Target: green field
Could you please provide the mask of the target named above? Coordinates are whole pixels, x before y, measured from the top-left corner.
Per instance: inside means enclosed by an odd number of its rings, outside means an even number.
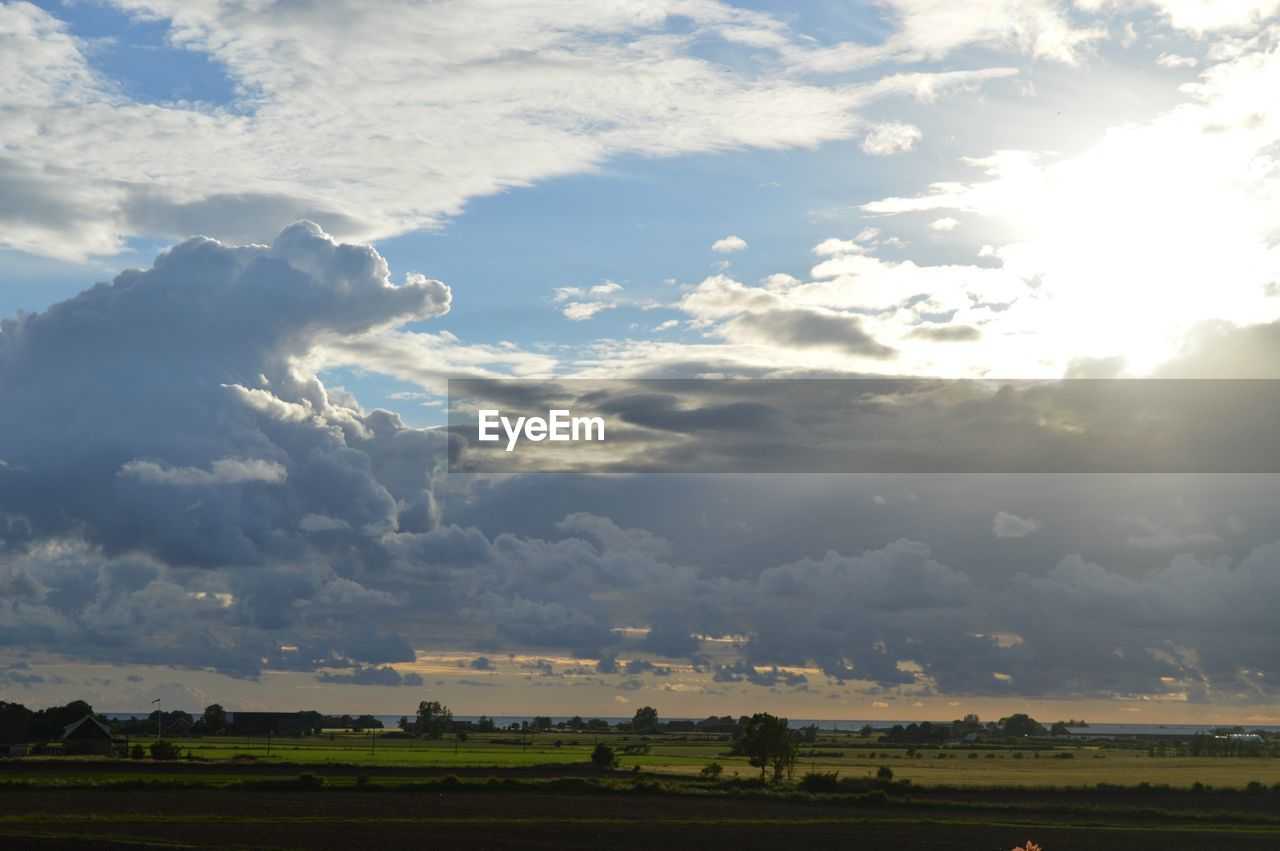
[[[730,755],[730,742],[713,737],[672,735],[639,736],[604,733],[473,734],[460,743],[448,738],[432,741],[335,731],[318,736],[274,739],[213,737],[174,740],[181,750],[197,760],[223,764],[235,760],[263,765],[352,765],[385,768],[472,768],[515,769],[550,765],[589,764],[591,750],[599,741],[611,745],[618,754],[619,769],[674,776],[692,776],[714,761],[723,767],[723,778],[748,778],[760,775],[743,757]],[[1058,745],[1049,750],[1006,748],[893,748],[865,742],[850,734],[827,734],[803,749],[795,776],[811,771],[838,772],[841,778],[872,777],[880,766],[890,766],[896,779],[924,786],[1045,788],[1105,784],[1131,786],[1143,783],[1186,788],[1198,783],[1217,788],[1245,788],[1251,781],[1269,787],[1280,783],[1280,759],[1268,757],[1150,757],[1143,746]],[[625,754],[626,746],[647,748],[647,753]],[[102,760],[103,772],[110,774],[111,760]]]

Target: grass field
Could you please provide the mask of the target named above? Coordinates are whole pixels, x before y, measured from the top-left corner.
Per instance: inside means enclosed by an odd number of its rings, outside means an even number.
[[[922,785],[1041,787],[1146,783],[1188,787],[1197,782],[1217,788],[1243,788],[1252,781],[1271,786],[1280,782],[1280,758],[1151,757],[1142,749],[1063,746],[1047,751],[1007,749],[919,749],[910,757],[908,749],[859,744],[851,737],[823,738],[804,749],[798,771],[838,771],[842,777],[871,777],[879,766],[888,765],[897,777]],[[587,762],[596,742],[611,744],[619,754],[620,768],[667,774],[696,774],[711,761],[722,765],[725,776],[753,777],[760,773],[742,757],[730,756],[728,741],[700,741],[698,737],[544,733],[527,736],[528,745],[510,744],[520,740],[515,734],[471,735],[466,742],[405,740],[337,732],[319,737],[272,739],[269,757],[266,740],[217,738],[175,740],[182,750],[202,759],[225,760],[245,754],[262,763],[355,764],[371,766],[515,768],[547,764]],[[648,754],[628,755],[621,752],[626,745],[649,746]]]
[[[433,742],[336,732],[317,737],[286,738],[264,739],[205,738],[176,741],[187,758],[174,761],[55,757],[0,760],[0,848],[206,847],[351,849],[368,845],[517,848],[788,847],[1001,849],[1033,839],[1047,851],[1066,849],[1234,849],[1280,847],[1280,758],[1152,758],[1143,747],[1058,746],[1053,749],[892,749],[844,735],[825,735],[805,749],[794,779],[809,771],[836,772],[848,783],[837,792],[812,794],[791,783],[760,785],[758,769],[728,752],[729,742],[702,737],[556,733],[472,735],[464,742]],[[618,769],[605,773],[590,765],[590,751],[600,741],[621,753]],[[717,781],[698,772],[713,761],[725,769]],[[870,779],[880,765],[893,768],[892,783]],[[621,755],[625,747],[648,747],[648,753]]]

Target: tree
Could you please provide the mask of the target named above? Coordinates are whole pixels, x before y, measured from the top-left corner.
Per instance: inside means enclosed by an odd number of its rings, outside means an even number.
[[[781,718],[765,713],[758,713],[740,722],[736,748],[747,757],[750,765],[761,768],[761,779],[765,777],[767,769],[772,768],[774,782],[779,781],[785,772],[793,771],[798,755],[786,718]]]
[[[297,713],[297,718],[302,735],[320,735],[328,722],[327,717],[315,710],[305,710]]]
[[[658,732],[659,717],[657,710],[650,706],[645,706],[636,710],[632,722],[632,729],[637,732],[646,733]]]
[[[227,726],[227,715],[224,709],[221,705],[215,703],[205,707],[202,717],[204,732],[215,735],[223,733]]]
[[[1018,713],[999,720],[1001,734],[1006,737],[1015,737],[1019,738],[1033,736],[1044,736],[1047,732],[1044,727],[1028,715],[1024,713]]]
[[[352,728],[354,732],[361,732],[365,730],[381,729],[385,726],[381,720],[369,714],[364,714],[355,719],[352,724]]]
[[[438,739],[451,729],[453,721],[453,715],[450,709],[437,701],[421,701],[418,708],[416,729],[419,735],[424,735],[432,739]]]
[[[551,718],[547,716],[536,716],[531,723],[534,730],[541,731],[549,731],[553,725]]]
[[[603,770],[607,770],[613,768],[617,763],[617,758],[613,748],[607,745],[601,744],[597,744],[591,755],[591,761],[597,767]]]
[[[29,721],[34,713],[22,704],[0,700],[0,722],[16,722]]]

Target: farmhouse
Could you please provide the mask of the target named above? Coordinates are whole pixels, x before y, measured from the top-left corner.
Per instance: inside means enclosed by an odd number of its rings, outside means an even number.
[[[115,754],[116,741],[111,731],[91,715],[86,715],[78,721],[65,727],[61,737],[63,744],[63,753],[67,755],[98,755],[111,756]]]
[[[178,715],[168,723],[164,725],[164,735],[174,737],[183,737],[191,735],[193,724],[189,716],[184,714]]]

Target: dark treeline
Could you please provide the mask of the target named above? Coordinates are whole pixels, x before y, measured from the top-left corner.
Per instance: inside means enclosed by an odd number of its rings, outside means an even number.
[[[1037,737],[1067,735],[1067,722],[1059,721],[1049,730],[1028,715],[1019,713],[1001,719],[997,722],[983,723],[976,714],[970,714],[949,724],[926,722],[896,725],[881,734],[881,741],[886,743],[915,745],[942,744],[958,742],[974,742],[1000,741]],[[869,737],[873,731],[871,727],[863,727],[863,737]],[[1086,726],[1079,722],[1072,722],[1072,726]]]
[[[816,742],[820,732],[816,724],[792,730],[787,720],[765,713],[738,717],[713,715],[701,720],[663,720],[652,706],[640,707],[629,721],[615,722],[578,716],[555,722],[547,715],[501,726],[485,715],[473,720],[455,719],[451,709],[438,701],[422,701],[415,716],[401,716],[396,730],[382,734],[388,737],[417,737],[437,740],[449,735],[464,739],[468,734],[573,732],[577,733],[690,734],[717,738],[731,743],[731,754],[748,756],[751,764],[779,775],[791,771],[799,746]],[[176,738],[227,735],[262,735],[262,715],[277,720],[276,735],[315,735],[335,731],[363,732],[384,729],[384,723],[373,715],[327,714],[309,709],[292,713],[228,712],[219,704],[210,704],[197,716],[182,710],[154,711],[142,718],[110,719],[82,700],[35,711],[15,702],[0,701],[0,733],[34,742],[59,740],[65,728],[89,714],[119,736]],[[882,744],[909,747],[927,746],[1031,744],[1040,739],[1046,746],[1071,734],[1068,728],[1088,728],[1084,721],[1057,721],[1048,728],[1026,714],[1017,713],[993,722],[983,722],[973,713],[951,723],[917,722],[885,728],[862,727],[859,737]],[[1247,732],[1237,726],[1148,744],[1150,756],[1243,757],[1276,755],[1280,738],[1262,730]]]

